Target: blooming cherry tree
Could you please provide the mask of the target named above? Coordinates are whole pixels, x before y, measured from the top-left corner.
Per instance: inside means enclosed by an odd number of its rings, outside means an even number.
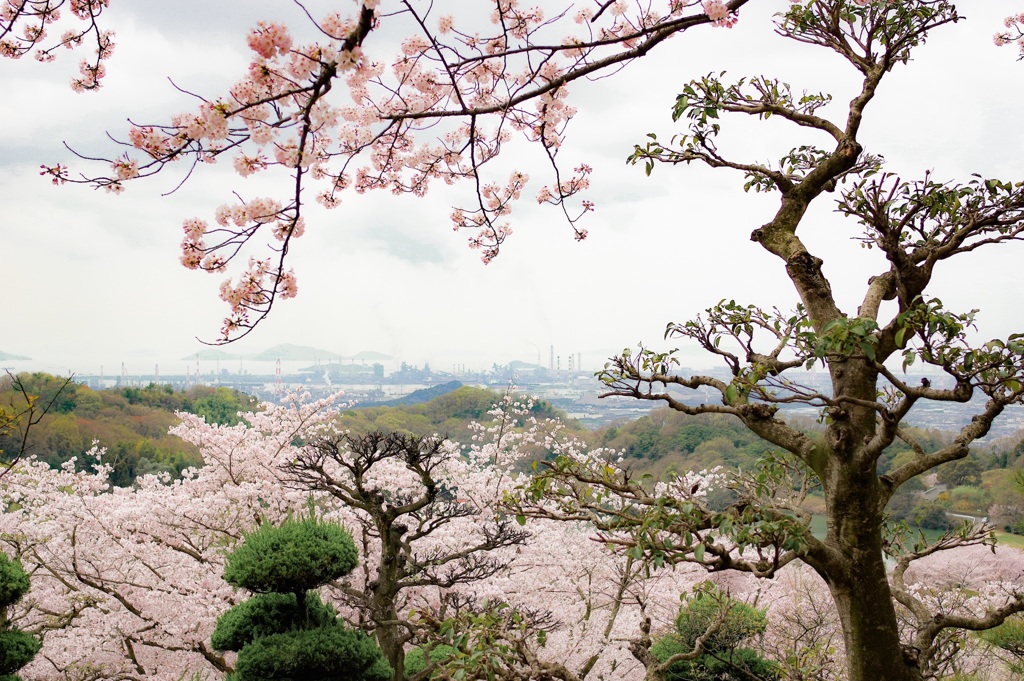
[[[15,616],[21,627],[42,637],[44,649],[24,671],[25,678],[142,678],[175,679],[196,671],[227,672],[231,667],[230,659],[210,648],[209,639],[216,617],[240,598],[221,578],[226,549],[234,545],[245,531],[264,521],[277,522],[304,505],[307,495],[281,488],[274,474],[282,459],[294,454],[293,440],[308,428],[331,417],[323,402],[276,407],[246,416],[249,426],[207,426],[200,418],[184,414],[176,433],[199,444],[206,464],[173,482],[161,476],[143,476],[135,489],[113,488],[107,483],[108,466],[101,464],[95,472],[75,472],[73,461],[56,471],[33,459],[20,463],[0,483],[0,502],[6,510],[0,517],[0,545],[22,561],[31,575],[33,587]],[[102,451],[88,453],[102,459]]]
[[[267,406],[234,426],[211,425],[187,413],[174,433],[199,447],[205,464],[173,481],[164,476],[142,476],[134,489],[110,487],[106,463],[91,472],[75,471],[73,461],[57,471],[28,458],[0,481],[0,550],[20,560],[32,577],[32,591],[14,608],[12,622],[43,641],[41,653],[25,670],[26,679],[179,678],[195,673],[222,675],[233,670],[234,653],[215,650],[209,642],[217,616],[248,597],[222,580],[226,554],[258,525],[278,523],[314,504],[321,516],[352,529],[361,562],[348,576],[324,587],[324,597],[349,624],[375,635],[401,679],[403,651],[410,645],[434,645],[463,624],[471,625],[473,641],[493,608],[525,618],[527,628],[502,627],[503,636],[516,642],[503,666],[510,678],[528,679],[536,669],[562,669],[564,679],[642,679],[643,670],[629,649],[643,627],[670,628],[679,596],[702,576],[697,568],[653,571],[621,550],[609,551],[586,522],[530,521],[524,528],[502,504],[505,492],[526,481],[513,467],[544,448],[578,450],[578,445],[560,436],[558,425],[542,421],[517,427],[530,406],[510,393],[493,414],[494,422],[478,426],[477,443],[462,453],[452,443],[378,435],[363,439],[344,440],[328,401]],[[102,461],[102,451],[88,453]]]

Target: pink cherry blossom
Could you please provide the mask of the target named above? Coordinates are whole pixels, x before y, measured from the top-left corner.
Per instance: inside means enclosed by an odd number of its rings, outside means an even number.
[[[250,33],[247,39],[248,46],[263,58],[268,59],[288,52],[292,45],[292,40],[286,27],[280,23],[274,22],[269,23],[260,21]]]
[[[731,12],[722,0],[703,0],[703,5],[705,12],[710,20],[717,26],[727,27],[728,28],[733,26],[737,20],[735,13]]]
[[[292,175],[286,194],[276,198],[277,214],[245,215],[216,210],[217,234],[183,243],[182,262],[186,267],[234,273],[224,342],[249,332],[271,310],[289,266],[278,250],[281,239],[299,238],[302,230],[281,228],[295,223],[310,196],[327,207],[340,205],[344,192],[381,190],[423,196],[437,183],[467,187],[454,227],[468,231],[467,242],[489,263],[511,233],[510,218],[527,178],[491,162],[516,142],[537,145],[552,162],[543,179],[539,202],[560,209],[577,240],[587,233],[577,223],[594,208],[586,174],[566,169],[582,165],[559,154],[567,127],[578,113],[570,101],[572,83],[634,60],[663,28],[669,35],[710,20],[728,26],[745,0],[669,3],[669,10],[619,1],[600,11],[584,8],[570,16],[512,0],[489,0],[477,20],[404,5],[379,13],[377,2],[354,3],[312,20],[309,30],[294,31],[280,22],[259,21],[246,37],[253,58],[225,95],[202,97],[199,105],[160,124],[128,127],[127,142],[145,154],[140,158],[111,158],[101,176],[80,178],[62,174],[59,181],[84,182],[116,192],[137,179],[158,173],[170,162],[185,159],[207,165],[228,152],[238,175],[282,171]],[[61,19],[57,0],[40,0],[21,7],[7,6],[4,20],[18,26],[20,38],[0,37],[0,52],[15,57],[39,47],[47,59],[55,47],[94,49],[95,59],[87,57],[73,86],[83,91],[98,88],[114,43],[110,35],[92,23],[107,6],[107,0],[76,0]],[[397,50],[389,52],[388,41],[365,41],[372,32],[402,25],[419,29],[406,31]],[[273,261],[272,271],[257,277],[243,265],[249,256]],[[564,15],[573,32],[561,39],[557,34]],[[302,192],[310,183],[322,186]]]

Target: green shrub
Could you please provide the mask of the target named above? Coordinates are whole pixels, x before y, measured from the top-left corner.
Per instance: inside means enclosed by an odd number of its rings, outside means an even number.
[[[34,657],[41,647],[40,641],[31,635],[9,626],[7,609],[18,601],[30,588],[29,579],[18,561],[9,558],[0,551],[0,681],[17,681],[19,677],[14,674]]]
[[[311,590],[351,572],[357,564],[357,553],[350,534],[339,525],[321,522],[312,516],[301,520],[289,519],[279,526],[265,525],[247,536],[245,542],[228,556],[224,578],[231,584],[256,592],[256,596],[234,606],[218,618],[211,640],[214,649],[238,651],[235,672],[228,677],[232,681],[387,681],[393,674],[378,645],[363,632],[346,627],[331,606],[323,603],[318,594]]]
[[[218,618],[211,642],[215,649],[238,651],[257,638],[284,631],[327,626],[336,620],[337,614],[332,606],[322,603],[319,594],[310,591],[306,596],[306,609],[298,608],[294,593],[281,594],[277,593],[259,594],[233,607]]]
[[[35,655],[41,647],[40,641],[31,635],[16,629],[0,630],[0,674],[12,675],[28,663]]]
[[[239,680],[286,679],[290,681],[389,681],[393,672],[385,661],[377,644],[363,632],[346,628],[339,623],[332,626],[274,634],[258,638],[239,652],[236,664],[236,675]]]
[[[426,659],[423,648],[417,647],[408,651],[405,656],[405,676],[408,677],[421,672],[426,669]],[[438,645],[431,648],[429,655],[430,661],[435,664],[439,664],[458,653],[454,647],[446,645]]]
[[[290,519],[279,526],[263,526],[246,537],[244,543],[229,555],[223,578],[231,584],[258,593],[288,593],[313,589],[349,573],[357,564],[357,553],[350,534],[340,525],[320,522],[315,519],[296,520]]]
[[[9,559],[4,553],[0,552],[0,608],[5,608],[17,602],[30,588],[29,578],[18,561]]]
[[[756,651],[740,646],[746,640],[764,633],[767,627],[766,611],[757,609],[731,598],[706,581],[694,588],[694,596],[685,603],[676,619],[676,631],[658,640],[650,649],[653,656],[663,663],[674,655],[693,651],[699,638],[718,622],[717,629],[705,640],[703,653],[693,660],[678,660],[666,670],[665,681],[748,681],[751,677],[766,680],[778,678],[778,671],[774,663],[760,656]]]

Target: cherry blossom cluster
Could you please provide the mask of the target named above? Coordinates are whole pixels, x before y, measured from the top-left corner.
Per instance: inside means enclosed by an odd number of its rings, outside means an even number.
[[[903,608],[900,612],[905,638],[912,639],[915,632],[935,619],[958,617],[975,618],[1020,599],[1022,571],[1019,552],[1001,547],[986,546],[984,541],[925,556],[915,561],[902,573],[903,564],[897,564],[894,581],[904,587]],[[975,637],[962,630],[948,629],[937,637],[935,644],[944,649],[944,654],[937,655],[936,676],[947,676],[955,671],[963,674],[1000,673],[997,665],[993,664],[992,650]]]
[[[225,321],[221,331],[224,338],[229,337],[239,329],[248,328],[250,324],[250,312],[254,310],[258,312],[265,308],[269,298],[274,295],[279,295],[283,299],[294,297],[297,293],[297,281],[293,270],[283,271],[279,268],[275,268],[270,260],[259,260],[250,257],[248,269],[242,274],[234,285],[229,279],[221,283],[220,297],[231,306],[232,314]],[[199,265],[211,271],[223,270],[225,264],[218,253],[210,253],[205,256]]]
[[[78,92],[98,89],[105,74],[105,61],[111,56],[114,47],[113,34],[100,28],[98,21],[110,0],[5,0],[0,8],[0,57],[18,59],[32,52],[41,63],[55,60],[57,51],[61,48],[72,50],[87,42],[94,46],[92,58],[81,60],[79,67],[80,76],[71,81],[71,88]]]
[[[285,259],[293,238],[301,236],[306,184],[321,185],[312,195],[323,207],[339,207],[345,191],[381,190],[423,196],[435,182],[469,184],[470,203],[450,213],[455,230],[469,230],[468,243],[487,263],[499,254],[502,243],[511,235],[510,216],[529,179],[519,170],[498,181],[489,168],[507,145],[521,141],[544,150],[553,180],[539,193],[541,203],[560,207],[579,241],[588,234],[576,223],[596,205],[582,196],[589,186],[590,167],[577,162],[570,176],[563,178],[561,153],[568,125],[578,112],[569,102],[572,82],[622,66],[672,36],[702,24],[731,26],[745,0],[669,0],[663,3],[590,2],[580,9],[528,6],[517,0],[494,0],[457,19],[426,2],[388,2],[363,2],[315,20],[318,40],[303,43],[289,27],[277,22],[258,22],[246,38],[253,57],[245,73],[223,96],[204,98],[196,111],[171,116],[168,123],[132,126],[125,143],[136,152],[110,159],[108,175],[73,180],[53,169],[53,177],[121,192],[127,182],[153,174],[181,159],[207,164],[228,153],[239,177],[270,173],[289,178],[289,196],[277,198],[277,215],[243,223],[233,220],[183,242],[183,265],[220,273],[238,262],[272,263],[266,271],[250,264],[229,286],[231,309],[223,327],[222,342],[242,336],[266,316],[279,294],[296,289]],[[385,23],[420,27],[403,39],[394,54],[369,52],[363,40]],[[98,68],[82,76],[97,82],[102,73]]]
[[[998,46],[1003,46],[1009,44],[1016,44],[1020,51],[1020,58],[1024,59],[1024,13],[1015,15],[1011,15],[1004,20],[1005,31],[1002,31],[994,35],[994,43]]]
[[[197,674],[215,680],[230,672],[233,659],[210,649],[208,640],[217,616],[243,598],[221,579],[225,554],[259,523],[276,522],[310,507],[352,529],[365,526],[367,512],[295,485],[285,471],[303,453],[302,443],[340,432],[332,399],[311,402],[293,395],[281,405],[266,405],[236,426],[216,426],[186,413],[172,433],[198,446],[205,464],[172,481],[166,476],[141,476],[135,489],[110,488],[101,449],[86,454],[98,462],[91,471],[77,471],[74,460],[57,470],[27,458],[0,481],[0,550],[19,558],[32,574],[32,591],[13,613],[14,624],[43,638],[43,652],[24,673],[26,680],[140,678],[169,681]],[[613,532],[598,533],[588,521],[532,517],[522,526],[530,535],[524,544],[497,549],[491,558],[503,567],[488,577],[447,588],[426,585],[401,592],[398,610],[413,629],[442,618],[449,603],[499,603],[544,619],[545,636],[519,640],[524,660],[560,666],[574,673],[587,668],[599,678],[639,681],[647,674],[630,650],[649,621],[654,639],[670,631],[681,595],[708,576],[699,565],[683,563],[661,570],[623,549]],[[456,501],[478,512],[455,518],[439,533],[417,533],[408,548],[417,560],[468,549],[480,541],[482,518],[497,518],[511,511],[502,502],[526,486],[523,463],[537,456],[560,455],[602,466],[621,466],[621,455],[591,451],[565,435],[559,422],[531,418],[532,401],[510,389],[482,423],[474,426],[474,444],[464,449],[448,442],[433,477]],[[826,586],[813,572],[793,564],[770,583],[729,571],[712,575],[715,582],[735,598],[771,604],[764,651],[812,678],[829,679],[843,648]],[[978,547],[931,556],[906,573],[906,600],[952,615],[976,612],[1004,602],[1020,589],[1019,553],[1007,550],[992,556]],[[359,595],[370,592],[382,552],[373,532],[356,532],[361,564],[342,589],[329,588],[324,595],[352,622],[367,621]],[[360,482],[386,499],[417,495],[424,482],[396,460],[374,461]],[[686,475],[653,491],[699,501],[720,478],[720,473]],[[337,465],[327,471],[343,483],[347,469]],[[557,504],[556,499],[538,499],[535,504]]]
[[[52,184],[59,186],[67,182],[68,176],[68,166],[58,163],[53,166],[41,165],[40,175],[49,176],[51,180]]]
[[[705,12],[714,25],[722,27],[730,28],[735,25],[738,19],[737,13],[731,11],[725,3],[720,0],[704,0],[703,5]]]
[[[87,455],[102,462],[89,472],[76,472],[74,460],[57,471],[29,459],[4,478],[0,491],[0,547],[32,569],[32,591],[15,617],[21,627],[40,634],[45,648],[23,675],[26,679],[181,678],[195,672],[222,676],[232,662],[209,648],[209,638],[216,617],[240,598],[221,578],[225,551],[260,522],[276,522],[304,507],[308,494],[280,486],[275,473],[282,458],[293,455],[293,438],[334,417],[323,401],[266,407],[264,411],[246,415],[249,425],[230,427],[211,426],[188,414],[175,432],[190,442],[198,442],[206,465],[186,471],[181,480],[171,481],[165,476],[143,476],[135,489],[110,488],[101,450]]]
[[[267,405],[237,426],[213,426],[188,413],[172,432],[199,447],[205,464],[172,481],[166,476],[142,476],[134,489],[110,488],[101,450],[88,453],[101,462],[91,472],[76,472],[74,461],[57,470],[27,459],[0,482],[0,549],[18,557],[33,573],[32,591],[14,614],[15,624],[43,636],[44,650],[23,676],[30,681],[45,679],[151,678],[160,681],[195,675],[216,679],[229,672],[234,659],[209,649],[209,636],[217,616],[244,597],[221,580],[225,554],[260,522],[274,523],[313,504],[325,516],[357,529],[365,519],[365,512],[291,485],[281,471],[299,455],[298,445],[339,429],[329,400],[308,403],[294,397],[284,405]],[[546,636],[521,640],[523,659],[627,681],[638,681],[646,675],[628,647],[646,621],[653,621],[657,635],[670,631],[680,595],[705,577],[696,566],[657,571],[619,551],[609,552],[586,523],[530,519],[528,543],[502,550],[493,558],[505,567],[490,577],[444,589],[426,586],[402,592],[399,613],[411,613],[410,626],[440,618],[446,603],[500,603],[544,618]],[[484,518],[501,516],[505,492],[523,481],[516,465],[549,449],[580,449],[562,436],[560,423],[530,418],[531,401],[510,390],[490,414],[491,421],[476,426],[476,443],[465,451],[450,443],[435,478],[463,504],[477,508]],[[357,533],[361,565],[342,589],[329,589],[325,595],[350,621],[366,621],[356,594],[369,590],[380,556],[379,540],[370,533]],[[475,545],[482,525],[473,515],[454,519],[445,532],[418,536],[410,546],[414,556],[429,557]],[[392,460],[377,461],[362,482],[386,497],[415,494],[422,481]]]
[[[588,235],[588,231],[577,224],[580,219],[587,213],[595,210],[595,204],[591,201],[586,199],[580,200],[580,211],[572,216],[568,211],[567,199],[589,188],[590,184],[589,176],[592,172],[592,168],[586,164],[581,164],[573,170],[573,174],[568,180],[561,180],[557,165],[554,166],[556,177],[559,181],[553,186],[545,186],[541,188],[536,197],[538,203],[544,203],[560,206],[568,222],[575,231],[575,239],[582,242]]]
[[[451,217],[454,230],[474,229],[478,232],[468,240],[471,249],[483,249],[482,261],[486,264],[498,255],[499,244],[513,233],[508,221],[496,222],[495,217],[511,214],[511,203],[520,198],[522,190],[528,180],[526,175],[518,171],[512,173],[507,184],[503,187],[493,183],[485,184],[480,191],[481,200],[479,209],[468,212],[462,209],[455,209]]]
[[[757,583],[757,601],[768,604],[768,627],[760,644],[769,658],[778,661],[782,672],[781,678],[794,679],[815,679],[819,681],[843,681],[845,677],[845,652],[838,614],[825,583],[807,565],[789,565],[774,581]]]

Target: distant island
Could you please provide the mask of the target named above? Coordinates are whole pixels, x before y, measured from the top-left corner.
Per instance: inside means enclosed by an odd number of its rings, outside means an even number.
[[[0,350],[0,361],[11,360],[11,361],[18,360],[31,360],[31,358],[26,356],[18,355],[4,352]]]
[[[390,356],[382,353],[371,351],[364,351],[351,356],[347,356],[313,347],[290,344],[279,344],[259,353],[246,355],[232,354],[216,348],[210,348],[190,354],[181,359],[186,360],[218,360],[281,361],[342,360],[366,361],[371,360],[380,361],[394,359]],[[4,358],[0,352],[0,359]]]

